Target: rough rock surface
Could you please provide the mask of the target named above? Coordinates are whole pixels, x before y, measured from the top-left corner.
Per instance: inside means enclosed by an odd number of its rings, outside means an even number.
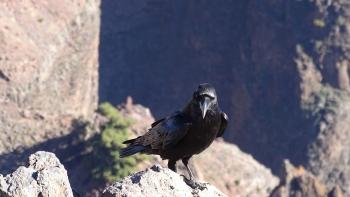
[[[97,105],[98,61],[99,23],[100,19],[99,0],[83,1],[84,0],[41,1],[23,0],[25,1],[0,1],[0,104],[1,108],[0,117],[0,154],[7,153],[19,147],[27,147],[48,139],[64,135],[69,132],[73,120],[80,118],[87,119],[91,118]],[[6,169],[11,163],[1,164],[0,169]]]
[[[315,176],[308,172],[302,167],[295,168],[287,159],[283,166],[283,171],[281,175],[281,181],[279,186],[275,188],[273,192],[271,193],[270,197],[302,197],[300,196],[307,197],[343,197],[343,193],[338,186],[334,187],[332,190],[328,190],[325,184],[318,180]]]
[[[278,178],[273,175],[270,170],[255,160],[252,156],[241,151],[236,145],[225,142],[221,140],[216,140],[209,148],[197,156],[194,156],[190,161],[190,165],[195,176],[200,180],[209,182],[228,196],[243,197],[255,197],[266,196],[278,185]],[[133,104],[130,97],[126,103],[118,106],[125,117],[130,118],[136,122],[131,127],[131,129],[135,135],[142,135],[149,127],[154,120],[154,119],[148,108],[141,106],[143,105]],[[167,164],[155,155],[154,160],[143,164],[139,166],[139,169],[143,169],[146,167],[150,167],[154,162],[158,162],[165,166]],[[187,172],[181,162],[178,162],[179,172],[187,176]]]
[[[191,197],[195,196],[208,197],[224,197],[226,196],[214,187],[209,184],[205,184],[206,188],[203,190],[197,189],[193,189],[186,184],[183,180],[183,177],[176,173],[168,169],[163,168],[159,165],[155,165],[150,168],[140,172],[136,173],[124,178],[124,179],[109,186],[105,189],[102,196],[107,197],[114,197],[133,196],[137,197],[146,196],[162,197],[166,196],[183,197]]]
[[[66,170],[57,157],[52,153],[47,152],[39,151],[29,157],[29,162],[28,167],[21,166],[17,170],[12,173],[4,176],[0,174],[0,197],[35,197],[39,196],[46,197],[73,197],[72,189],[71,189]]]

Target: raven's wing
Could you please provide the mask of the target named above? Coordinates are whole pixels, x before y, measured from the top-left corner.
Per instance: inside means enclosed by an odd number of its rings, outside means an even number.
[[[173,116],[179,115],[180,113],[180,111],[177,111],[175,112],[169,116],[166,117],[161,119],[157,120],[151,124],[151,126],[152,128],[156,126],[158,124],[166,119],[168,119],[172,117]]]
[[[221,137],[223,134],[227,126],[228,122],[228,116],[225,114],[227,113],[221,112],[221,123],[219,131],[216,137]]]
[[[191,123],[186,123],[182,117],[178,115],[171,118],[165,120],[167,121],[163,121],[160,125],[153,128],[151,129],[157,130],[157,132],[162,134],[162,140],[161,138],[162,144],[162,149],[166,149],[172,146],[177,144],[187,133],[191,125]]]
[[[132,142],[134,145],[149,146],[154,150],[166,149],[178,143],[187,133],[191,125],[191,124],[185,121],[180,112],[178,112],[170,116],[157,121],[151,125],[154,126],[144,135],[137,138]]]

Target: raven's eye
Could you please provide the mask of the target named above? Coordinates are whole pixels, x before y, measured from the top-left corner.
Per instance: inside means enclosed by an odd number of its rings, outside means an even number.
[[[204,94],[202,95],[204,99],[205,97],[211,99],[209,100],[214,100],[215,98],[215,97],[209,94]]]

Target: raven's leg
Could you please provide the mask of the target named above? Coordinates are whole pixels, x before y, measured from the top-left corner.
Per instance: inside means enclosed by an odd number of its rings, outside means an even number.
[[[188,179],[192,181],[193,179],[193,174],[191,170],[188,165],[188,164],[190,157],[186,157],[188,158],[183,158],[182,161],[186,168],[190,177],[189,178],[191,179]]]
[[[176,160],[169,160],[168,163],[168,168],[175,172],[177,172],[176,165]]]
[[[189,184],[189,186],[194,189],[199,188],[201,190],[203,190],[207,187],[203,184],[199,183],[194,180],[194,177],[192,172],[188,165],[188,162],[191,157],[185,157],[187,158],[183,158],[182,161],[186,168],[190,177],[188,180],[184,175],[184,180],[188,186]]]

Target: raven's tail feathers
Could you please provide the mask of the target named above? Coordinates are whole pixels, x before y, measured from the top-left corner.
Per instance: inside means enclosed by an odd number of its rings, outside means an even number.
[[[130,156],[143,151],[147,149],[143,146],[132,145],[130,146],[129,146],[125,148],[122,149],[120,153],[120,158],[124,158],[125,157]]]

